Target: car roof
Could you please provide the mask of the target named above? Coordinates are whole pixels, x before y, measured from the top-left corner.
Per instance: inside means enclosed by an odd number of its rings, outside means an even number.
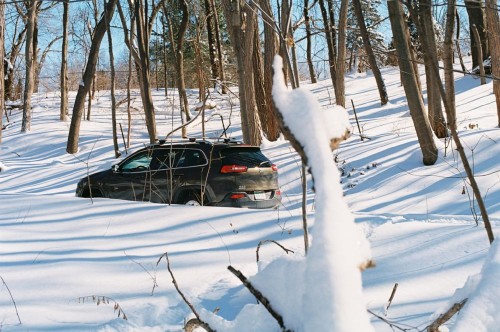
[[[221,141],[211,141],[204,139],[196,139],[190,138],[189,140],[173,141],[169,141],[161,140],[157,143],[151,145],[148,147],[157,148],[165,147],[184,148],[199,148],[205,150],[212,149],[216,149],[218,150],[226,148],[236,147],[255,148],[260,148],[256,146],[245,144],[243,142],[230,139],[225,139]]]

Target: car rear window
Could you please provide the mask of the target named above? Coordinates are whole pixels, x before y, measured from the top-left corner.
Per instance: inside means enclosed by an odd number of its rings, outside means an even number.
[[[231,148],[228,148],[220,151],[221,156],[223,165],[227,165],[234,164],[241,165],[249,167],[271,167],[272,163],[270,162],[268,158],[263,155],[259,148],[255,147],[235,147]]]

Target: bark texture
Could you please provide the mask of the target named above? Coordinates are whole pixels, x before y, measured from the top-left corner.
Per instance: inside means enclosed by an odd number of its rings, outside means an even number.
[[[423,165],[432,165],[436,162],[438,155],[438,151],[433,139],[433,135],[421,96],[416,81],[413,67],[410,61],[411,57],[403,19],[403,12],[401,4],[398,0],[388,0],[387,2],[389,15],[394,39],[394,43],[398,57],[402,81],[413,121],[420,146],[423,156]]]

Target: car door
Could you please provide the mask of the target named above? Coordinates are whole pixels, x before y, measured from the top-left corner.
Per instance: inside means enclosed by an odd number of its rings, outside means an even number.
[[[134,154],[129,157],[115,167],[113,171],[113,176],[108,179],[106,184],[108,188],[107,189],[110,198],[140,201],[145,201],[149,200],[149,191],[147,179],[150,177],[151,150],[147,149]]]
[[[201,184],[203,180],[202,170],[203,166],[207,164],[206,158],[201,150],[189,148],[179,148],[165,147],[154,151],[151,166],[152,171],[151,176],[151,182],[152,192],[151,201],[155,202],[170,203],[178,203],[175,196],[184,188],[187,189],[201,188]]]

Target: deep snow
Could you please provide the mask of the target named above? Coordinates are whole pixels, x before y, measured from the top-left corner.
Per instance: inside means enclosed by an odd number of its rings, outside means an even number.
[[[278,325],[226,268],[229,264],[246,274],[284,316],[286,324],[298,330],[310,318],[299,304],[304,291],[313,285],[299,277],[304,274],[300,182],[300,159],[285,140],[262,143],[263,152],[279,166],[283,203],[279,210],[254,210],[223,208],[175,206],[101,199],[88,200],[74,197],[76,182],[87,173],[108,168],[116,162],[111,142],[110,101],[107,91],[100,91],[93,105],[92,121],[82,121],[79,153],[67,155],[65,149],[69,123],[58,122],[59,102],[57,93],[34,95],[32,132],[20,134],[21,113],[14,109],[10,117],[13,122],[3,133],[0,155],[0,274],[5,283],[0,284],[0,331],[181,331],[184,320],[192,316],[172,284],[164,260],[156,264],[161,254],[168,252],[173,272],[180,287],[206,321],[219,331],[278,331]],[[361,142],[351,106],[348,110],[353,135],[333,153],[340,171],[345,200],[371,245],[371,251],[377,266],[362,273],[364,303],[371,312],[408,331],[423,330],[435,316],[464,297],[470,298],[462,311],[446,325],[452,331],[495,331],[500,303],[498,299],[498,244],[491,251],[481,220],[476,227],[477,211],[465,182],[459,158],[449,141],[436,140],[441,152],[437,165],[424,167],[396,68],[385,68],[383,73],[391,102],[381,108],[373,76],[361,74],[349,75],[346,82],[347,100],[354,102],[365,140]],[[500,219],[499,131],[491,83],[480,87],[478,79],[456,74],[459,133],[470,157],[497,236]],[[231,137],[241,138],[239,115],[235,97],[212,93],[211,97],[217,108],[207,111],[206,136],[215,137],[222,134],[220,113]],[[180,124],[175,93],[154,90],[159,132],[165,134]],[[329,80],[313,85],[303,82],[302,87],[312,92],[324,110],[333,110],[333,92]],[[132,132],[135,149],[148,142],[143,116],[134,110]],[[319,207],[309,182],[308,219],[312,226]],[[262,240],[275,240],[293,252],[286,254],[271,242],[261,246],[259,263],[255,259],[257,243]],[[389,324],[370,314],[370,323],[376,331],[393,331]],[[320,238],[331,241],[342,234],[313,234],[312,243]],[[200,118],[189,129],[190,135],[201,136]],[[384,310],[395,283],[399,286],[385,317]],[[91,296],[104,296],[111,299],[109,304],[96,303]],[[126,112],[120,108],[118,119],[126,130]],[[117,318],[116,303],[129,319]],[[197,91],[190,91],[191,104],[196,105]],[[139,108],[139,93],[135,92],[135,106]],[[308,115],[297,119],[308,124]],[[331,331],[331,325],[324,325],[323,331]],[[352,261],[351,253],[346,253],[346,261]],[[342,256],[332,262],[344,263]]]

